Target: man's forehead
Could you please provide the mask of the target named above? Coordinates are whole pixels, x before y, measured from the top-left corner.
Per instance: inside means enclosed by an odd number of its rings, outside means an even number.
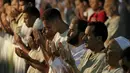
[[[94,29],[94,26],[87,26],[85,30],[85,34],[91,33]]]
[[[121,49],[120,45],[118,44],[116,40],[112,39],[114,40],[110,40],[108,44],[109,47],[113,50],[119,49],[117,50]]]

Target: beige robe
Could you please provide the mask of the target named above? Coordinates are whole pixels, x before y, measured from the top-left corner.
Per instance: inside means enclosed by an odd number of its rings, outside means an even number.
[[[103,69],[102,73],[124,73],[123,69],[120,67],[113,69],[110,70],[108,69],[109,65],[107,66]]]
[[[125,26],[121,24],[120,23],[120,16],[116,16],[115,18],[109,18],[105,23],[106,27],[107,25],[108,32],[108,36],[107,40],[109,40],[113,38],[115,38],[121,36],[125,36]]]
[[[94,54],[91,50],[88,49],[86,53],[84,54],[78,67],[81,73],[101,73],[103,69],[106,65],[105,58],[105,53],[98,53]]]
[[[38,62],[43,62],[44,60],[43,54],[41,49],[40,46],[37,50],[33,49],[29,52],[29,56],[33,59],[40,61]],[[31,67],[33,66],[29,66],[28,71],[27,69],[27,73],[43,73],[38,70],[38,69]]]

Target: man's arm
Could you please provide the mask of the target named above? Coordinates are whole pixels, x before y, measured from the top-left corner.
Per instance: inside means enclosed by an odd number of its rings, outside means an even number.
[[[46,65],[45,61],[41,62],[37,61],[39,60],[32,59],[30,56],[27,60],[26,58],[27,62],[28,63],[33,67],[37,69],[43,73],[47,73],[49,69],[50,68]]]
[[[14,40],[15,42],[14,43],[20,46],[24,52],[28,54],[29,52],[29,50],[28,49],[22,41],[20,37],[21,36],[18,36],[15,32],[14,35]]]
[[[27,62],[28,63],[33,67],[44,73],[46,73],[43,71],[48,71],[48,67],[45,62],[46,61],[41,62],[37,60],[33,59],[26,53],[22,50],[18,48],[15,48],[15,51],[18,56],[25,59]]]
[[[23,42],[17,44],[22,48],[22,49],[24,52],[28,54],[29,52],[28,48],[27,48]]]

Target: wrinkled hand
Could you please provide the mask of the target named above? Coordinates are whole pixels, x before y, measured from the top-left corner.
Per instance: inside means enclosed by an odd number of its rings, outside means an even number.
[[[60,56],[59,53],[59,48],[57,47],[56,46],[53,40],[50,45],[51,51],[51,53],[55,56],[59,57]]]
[[[59,56],[59,49],[57,48],[56,47],[54,42],[52,41],[47,40],[46,45],[46,49],[49,55],[52,56],[52,55],[55,56]]]
[[[15,44],[17,43],[19,43],[17,44],[22,43],[22,41],[20,37],[20,36],[15,33],[14,34],[14,38]]]
[[[19,48],[15,48],[15,53],[20,57],[26,59],[26,60],[30,58],[29,55]]]

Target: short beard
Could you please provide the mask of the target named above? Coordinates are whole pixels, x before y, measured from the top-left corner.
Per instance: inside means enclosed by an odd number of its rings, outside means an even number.
[[[79,36],[79,33],[78,33],[73,37],[68,37],[68,38],[67,42],[72,45],[76,46],[79,42],[79,38],[78,40]]]

